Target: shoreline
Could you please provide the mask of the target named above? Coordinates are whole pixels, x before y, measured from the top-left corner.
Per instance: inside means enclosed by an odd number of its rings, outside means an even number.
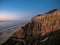
[[[11,27],[0,31],[1,35],[0,36],[0,45],[7,41],[12,35],[12,34],[21,29],[21,27],[26,25],[28,22],[22,25],[19,25],[15,27]]]
[[[12,35],[14,33],[20,29],[21,27],[20,25],[19,27],[6,29],[7,30],[0,31],[1,35],[0,33],[0,45],[9,39]]]

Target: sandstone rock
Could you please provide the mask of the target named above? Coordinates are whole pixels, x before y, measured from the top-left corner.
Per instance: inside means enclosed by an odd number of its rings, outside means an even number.
[[[57,9],[54,9],[54,10],[48,12],[50,12],[36,16],[31,19],[31,21],[27,24],[22,27],[21,27],[21,29],[13,34],[13,37],[16,37],[20,39],[23,39],[26,42],[26,45],[60,45],[60,10]],[[16,45],[19,45],[19,44],[16,44]],[[7,44],[7,42],[5,44]],[[18,43],[20,43],[18,42]],[[9,42],[9,41],[8,42]]]

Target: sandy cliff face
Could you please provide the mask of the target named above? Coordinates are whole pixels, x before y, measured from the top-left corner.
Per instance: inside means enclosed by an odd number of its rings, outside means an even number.
[[[24,44],[26,43],[26,45],[55,45],[55,44],[57,45],[60,44],[59,42],[60,42],[60,10],[55,9],[47,13],[44,14],[41,14],[32,18],[30,22],[22,27],[21,27],[21,29],[19,29],[19,31],[15,32],[12,36],[13,38],[10,39],[10,40],[14,38],[22,39],[23,40],[22,42],[23,42]],[[9,40],[3,44],[8,44],[7,42],[9,42]],[[19,40],[16,45],[19,45]],[[21,45],[23,45],[22,43]],[[11,41],[12,42],[12,41]],[[24,42],[25,42],[25,43]],[[9,43],[10,44],[10,43]],[[14,44],[15,44],[15,43]]]

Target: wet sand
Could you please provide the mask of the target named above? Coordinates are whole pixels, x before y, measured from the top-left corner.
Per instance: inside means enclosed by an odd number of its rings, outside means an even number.
[[[12,34],[20,29],[20,27],[16,28],[10,28],[3,31],[0,31],[0,45],[10,38],[10,37]]]

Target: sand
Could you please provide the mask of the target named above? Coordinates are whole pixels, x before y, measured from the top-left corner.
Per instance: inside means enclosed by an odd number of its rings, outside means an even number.
[[[19,27],[17,28],[12,28],[6,29],[2,31],[0,31],[0,45],[9,39],[11,35],[15,32],[21,28]]]

